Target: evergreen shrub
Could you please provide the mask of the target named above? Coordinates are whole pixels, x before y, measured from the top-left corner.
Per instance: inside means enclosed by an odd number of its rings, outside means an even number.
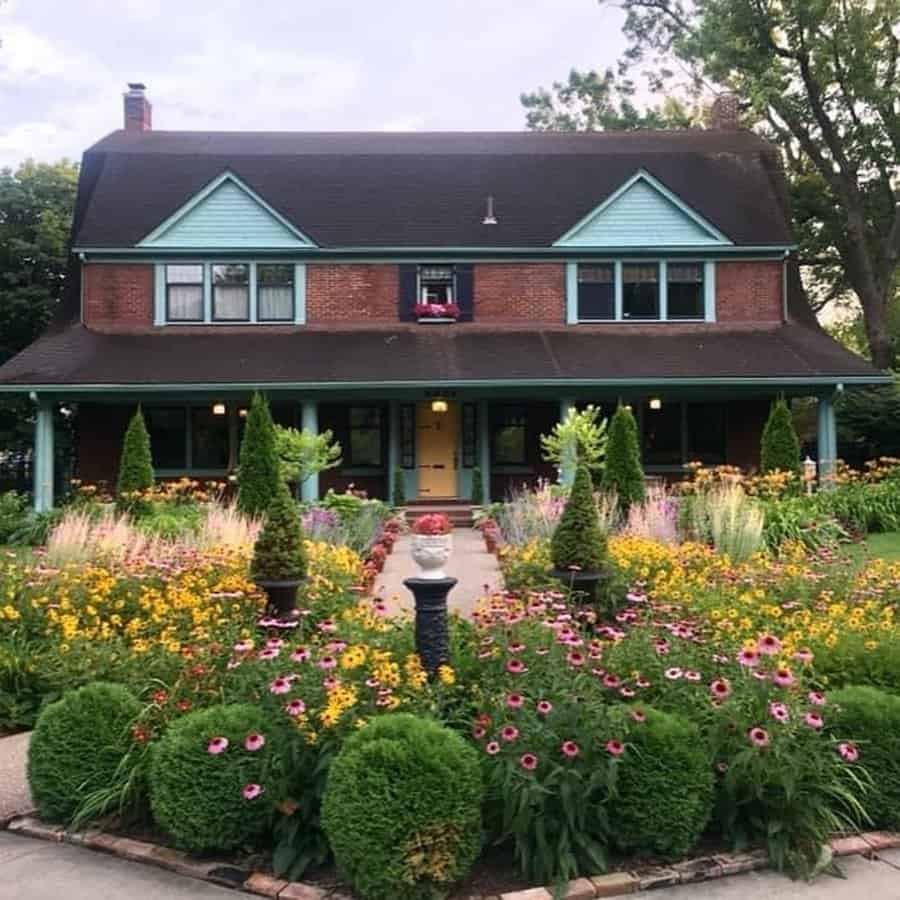
[[[377,719],[348,739],[330,768],[322,806],[322,823],[339,867],[359,894],[369,900],[424,900],[445,895],[452,884],[465,876],[477,857],[481,841],[481,807],[483,791],[478,752],[458,734],[430,720],[406,714],[392,714]]]
[[[641,459],[637,424],[629,406],[620,405],[612,417],[609,427],[606,449],[606,459],[601,486],[606,491],[615,494],[623,514],[627,515],[628,510],[632,505],[643,502],[645,498],[645,485]]]
[[[253,398],[247,419],[240,451],[238,506],[241,512],[252,517],[262,517],[282,488],[279,459],[276,450],[276,435],[268,404],[264,397],[257,393]]]

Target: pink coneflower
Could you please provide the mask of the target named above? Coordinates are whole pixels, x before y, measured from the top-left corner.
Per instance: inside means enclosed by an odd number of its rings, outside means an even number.
[[[272,660],[278,657],[280,653],[280,650],[276,648],[265,648],[258,653],[258,658],[263,661],[267,661]]]
[[[719,654],[714,654],[712,658],[715,663],[722,664],[726,664],[729,662],[729,658],[727,655]]]
[[[552,711],[553,707],[550,701],[545,700],[541,700],[537,702],[536,708],[537,712],[542,715],[549,715]]]
[[[301,663],[307,661],[310,657],[310,651],[305,647],[298,647],[291,653],[289,658],[293,661]]]
[[[339,678],[335,676],[327,676],[323,681],[323,686],[327,691],[331,691],[338,687],[341,683]]]
[[[651,682],[647,679],[642,676],[636,679],[635,683],[637,687],[643,689],[647,688],[651,686]]]
[[[729,681],[724,678],[720,678],[713,681],[710,685],[710,692],[713,697],[719,700],[727,699],[731,694],[731,686]]]
[[[526,649],[526,645],[520,642],[515,642],[508,645],[508,652],[512,654],[517,654],[521,653]]]
[[[523,674],[527,672],[527,668],[521,660],[513,658],[507,661],[506,666],[506,670],[511,674]]]
[[[808,695],[808,702],[812,705],[820,707],[824,706],[826,703],[825,695],[816,691],[811,691]]]
[[[604,686],[610,689],[614,689],[620,686],[621,680],[616,674],[607,672],[603,677],[603,682]]]
[[[247,735],[244,741],[244,748],[249,752],[255,752],[261,749],[265,744],[265,737],[259,733],[252,733]]]
[[[748,730],[748,737],[753,744],[758,747],[764,747],[768,745],[770,740],[768,732],[763,728],[756,726]]]
[[[580,667],[584,665],[586,660],[584,654],[578,651],[572,651],[567,654],[567,660],[570,665],[574,667]]]
[[[271,649],[280,650],[284,645],[284,641],[280,638],[270,638],[266,643],[266,649]]]
[[[575,758],[580,752],[579,746],[574,741],[568,740],[563,742],[560,749],[563,754],[564,755],[569,758]]]
[[[635,690],[627,686],[623,687],[619,690],[619,695],[626,699],[632,699],[636,694]]]
[[[373,677],[369,677],[371,678],[366,679],[365,684],[367,688],[373,689],[379,687],[380,683],[378,679]]]
[[[501,731],[501,739],[505,742],[513,742],[519,737],[519,731],[514,725],[505,725]]]
[[[471,732],[474,739],[479,740],[483,739],[486,735],[486,729],[481,725],[476,724],[473,727]]]
[[[772,634],[765,634],[760,637],[757,643],[757,648],[760,653],[769,656],[775,656],[780,654],[782,650],[782,645],[780,640]]]
[[[810,711],[805,715],[804,720],[805,724],[811,728],[817,730],[822,728],[824,724],[824,721],[822,717],[818,712]]]
[[[779,722],[784,723],[788,721],[790,717],[789,709],[784,703],[778,702],[773,702],[769,704],[768,709],[770,716]]]
[[[299,699],[294,699],[285,706],[285,710],[289,716],[295,717],[304,713],[306,709],[304,701]]]
[[[251,801],[259,797],[264,792],[264,788],[260,785],[255,783],[248,783],[242,790],[242,795],[245,800]]]
[[[807,664],[813,662],[814,655],[811,650],[804,648],[799,648],[794,654],[794,659],[803,664]]]
[[[218,736],[210,739],[207,746],[207,752],[212,755],[218,755],[224,752],[229,747],[229,742],[227,738],[223,736]]]
[[[790,669],[783,667],[775,670],[772,676],[772,681],[780,687],[789,687],[793,685],[795,681],[795,679]]]
[[[605,747],[608,753],[614,756],[621,756],[624,751],[624,746],[622,742],[615,739],[607,740]]]
[[[664,639],[659,639],[655,641],[654,646],[656,653],[660,655],[665,655],[669,653],[670,649],[669,643]]]
[[[547,655],[551,651],[546,647],[540,647],[535,649],[535,654],[539,656]]]
[[[837,745],[837,751],[843,760],[850,763],[855,763],[859,758],[859,751],[855,744],[848,742],[843,742]]]
[[[677,680],[682,678],[683,674],[682,669],[678,667],[671,667],[666,669],[664,673],[665,677],[670,680]]]
[[[317,628],[324,633],[334,633],[337,629],[337,625],[331,618],[323,620],[317,624]]]
[[[490,741],[485,747],[485,752],[492,756],[496,755],[500,752],[501,748],[500,744],[496,741]]]
[[[759,662],[759,655],[756,650],[748,648],[743,648],[738,655],[738,661],[740,665],[750,668],[757,666]]]
[[[696,683],[702,681],[702,674],[694,670],[687,670],[684,676],[686,680],[692,682]]]
[[[277,677],[270,685],[270,692],[274,694],[284,694],[290,691],[291,687],[290,681],[284,677]]]
[[[233,649],[235,653],[246,653],[253,649],[253,642],[248,639],[238,641],[234,644]]]
[[[644,711],[640,709],[635,709],[631,711],[631,719],[638,723],[642,723],[646,721],[646,715]]]
[[[521,694],[515,693],[507,695],[506,702],[507,707],[514,709],[519,709],[523,707],[524,703],[524,698]]]
[[[319,661],[318,666],[324,670],[329,670],[335,668],[337,665],[337,660],[334,656],[326,655]]]
[[[758,681],[765,681],[769,680],[769,675],[766,671],[762,670],[756,670],[752,672],[752,677]]]
[[[527,771],[534,771],[537,767],[538,763],[538,759],[536,755],[532,753],[526,753],[521,756],[519,761],[522,768]]]

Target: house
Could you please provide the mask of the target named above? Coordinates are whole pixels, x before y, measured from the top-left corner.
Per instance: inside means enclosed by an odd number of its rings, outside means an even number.
[[[332,431],[343,447],[343,465],[303,484],[306,498],[353,484],[378,497],[388,497],[398,471],[410,498],[468,498],[478,471],[487,497],[499,498],[522,481],[555,474],[542,458],[539,440],[572,405],[631,403],[637,413],[646,470],[676,474],[689,459],[754,467],[769,403],[776,394],[818,397],[820,460],[829,465],[835,458],[834,394],[846,387],[889,380],[822,332],[796,287],[783,178],[776,149],[734,123],[734,104],[725,97],[712,130],[614,133],[211,133],[154,131],[144,85],[132,84],[125,98],[125,126],[97,142],[83,156],[72,240],[77,287],[47,333],[0,369],[0,391],[30,394],[37,406],[35,500],[41,510],[53,504],[53,422],[61,406],[75,411],[78,476],[112,482],[125,425],[138,402],[145,412],[159,476],[222,477],[236,465],[243,421],[253,391],[267,393],[277,422]]]

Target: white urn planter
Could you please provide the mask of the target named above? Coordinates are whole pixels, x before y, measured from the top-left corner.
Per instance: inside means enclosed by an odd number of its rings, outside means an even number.
[[[436,580],[448,578],[443,568],[451,556],[453,545],[452,534],[439,534],[435,535],[413,534],[411,538],[411,556],[420,569],[419,577],[425,580]]]

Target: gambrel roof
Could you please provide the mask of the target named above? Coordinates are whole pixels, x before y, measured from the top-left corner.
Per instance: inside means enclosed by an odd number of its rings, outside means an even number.
[[[643,172],[642,188],[654,184],[726,245],[775,248],[792,244],[784,207],[784,184],[775,148],[748,131],[685,130],[588,133],[280,133],[114,132],[85,152],[76,218],[75,245],[78,249],[123,249],[137,246],[228,172],[281,220],[320,248],[550,248]],[[493,196],[498,225],[482,224],[487,196]]]

